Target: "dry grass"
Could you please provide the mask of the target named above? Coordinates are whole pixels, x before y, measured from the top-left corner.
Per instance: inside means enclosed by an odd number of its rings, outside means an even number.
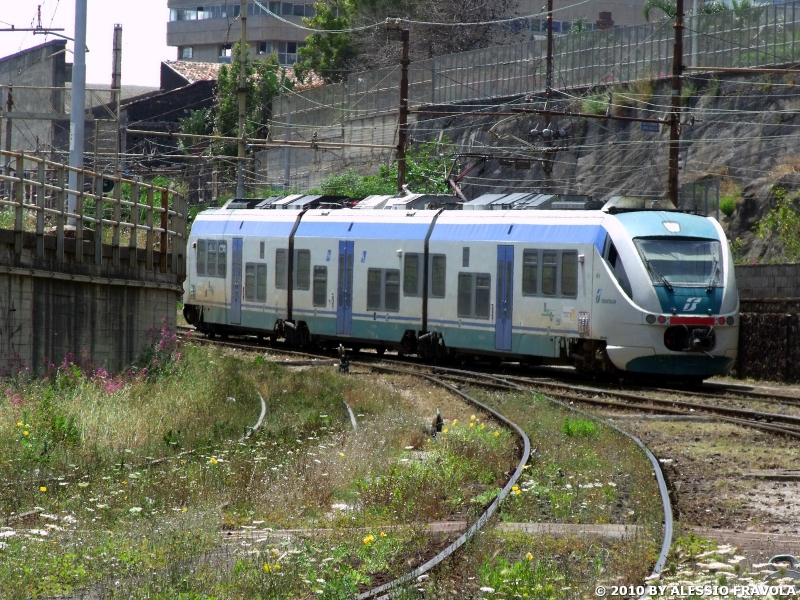
[[[800,172],[800,154],[794,154],[788,154],[778,158],[774,167],[769,172],[768,178],[773,178],[788,174]]]

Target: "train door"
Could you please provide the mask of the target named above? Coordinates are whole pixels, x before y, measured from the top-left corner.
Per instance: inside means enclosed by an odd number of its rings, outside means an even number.
[[[512,320],[513,298],[513,253],[514,247],[510,245],[498,245],[498,252],[496,282],[497,281],[495,345],[497,350],[512,350]]]
[[[339,241],[338,279],[337,290],[337,323],[336,334],[351,335],[352,331],[352,304],[353,282],[354,248],[354,241]]]
[[[231,286],[232,284],[231,295],[230,323],[237,325],[241,323],[242,271],[242,260],[243,238],[233,238],[232,259]]]

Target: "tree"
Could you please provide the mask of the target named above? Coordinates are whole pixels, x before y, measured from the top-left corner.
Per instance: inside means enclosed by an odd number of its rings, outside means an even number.
[[[314,17],[305,19],[307,25],[320,31],[355,30],[344,33],[326,33],[312,34],[299,52],[300,60],[294,69],[304,77],[313,71],[327,82],[342,81],[348,72],[374,69],[399,63],[401,48],[396,36],[387,32],[383,23],[388,18],[409,19],[418,23],[401,22],[401,26],[411,30],[411,42],[410,53],[412,61],[485,47],[501,36],[507,41],[517,35],[508,26],[490,23],[511,14],[518,0],[485,0],[479,3],[472,0],[439,0],[435,3],[424,0],[319,0],[314,5],[316,13]],[[475,25],[443,26],[430,23],[476,23]]]
[[[222,65],[219,71],[216,96],[216,104],[210,109],[193,111],[185,118],[180,121],[183,133],[232,137],[238,137],[239,101],[238,97],[239,79],[239,62],[241,54],[241,43],[237,41],[232,50],[231,66]],[[248,137],[266,139],[269,134],[269,124],[273,99],[285,89],[290,89],[294,86],[285,68],[280,67],[277,55],[272,54],[263,59],[248,58],[246,65],[246,94],[247,104],[246,131]],[[235,142],[215,142],[207,145],[208,151],[212,154],[237,155],[237,147]],[[196,142],[189,140],[184,144],[196,146]]]
[[[661,10],[668,18],[674,18],[677,13],[677,9],[675,0],[645,0],[643,7],[643,15],[646,20],[650,22],[650,14],[653,9]],[[700,9],[699,14],[710,14],[724,11],[729,9],[723,1],[712,0],[704,4]],[[731,0],[733,4],[733,8],[736,8],[738,2],[748,3],[752,0]]]

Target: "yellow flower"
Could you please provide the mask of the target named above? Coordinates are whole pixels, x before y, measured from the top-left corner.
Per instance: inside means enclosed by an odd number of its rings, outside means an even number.
[[[481,423],[480,428],[481,430],[485,429],[485,424]]]
[[[29,436],[29,431],[25,430],[24,432],[23,430],[23,435],[25,436]]]
[[[24,425],[23,424],[22,422],[17,422],[17,427],[20,428]]]
[[[280,566],[278,563],[275,563],[273,567],[273,570],[277,571],[280,570],[281,567]]]
[[[515,485],[513,485],[511,489],[513,490],[511,491],[515,491],[519,490],[519,486]]]
[[[458,419],[454,419],[452,422],[453,427],[454,426],[458,423]]]
[[[470,419],[471,421],[475,421],[476,420],[476,416],[474,414],[472,415],[471,415]]]
[[[533,556],[531,552],[528,552],[525,557],[527,560],[531,561],[533,558]]]
[[[368,545],[372,542],[374,541],[375,537],[374,535],[370,534],[363,539],[363,543],[366,545]]]
[[[495,431],[494,434],[495,437],[499,437],[500,433],[499,435],[499,431]]]
[[[209,461],[211,463],[209,464],[214,464],[214,465],[218,463],[218,461],[215,457],[211,457]]]
[[[385,532],[380,532],[379,536],[383,538],[387,537],[387,533],[386,535]]]
[[[340,457],[344,457],[346,455],[342,452],[340,452],[339,455]]]
[[[266,563],[263,566],[263,568],[264,572],[268,573],[272,571],[272,566]]]
[[[47,492],[47,488],[46,486],[42,486],[38,489],[40,489],[40,492],[44,493]]]
[[[469,426],[470,428],[474,428],[475,423],[474,422],[470,422]]]
[[[514,491],[515,495],[520,495],[521,493],[522,492],[518,489]]]
[[[122,485],[126,485],[127,483],[126,479],[125,481],[124,479],[121,483]]]
[[[182,513],[186,513],[187,511],[187,507],[183,507],[181,511]]]
[[[445,434],[449,432],[449,428],[444,428],[442,433]]]

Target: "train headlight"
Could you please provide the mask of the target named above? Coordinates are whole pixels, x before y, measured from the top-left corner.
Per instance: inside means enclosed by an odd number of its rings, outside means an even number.
[[[661,316],[658,316],[657,320],[659,324],[664,324],[667,322],[667,318],[663,315],[659,315]]]
[[[654,324],[656,321],[656,317],[653,315],[647,315],[646,318],[646,322],[650,324]]]
[[[726,321],[728,325],[734,325],[735,321],[734,317],[730,316],[728,316]]]

